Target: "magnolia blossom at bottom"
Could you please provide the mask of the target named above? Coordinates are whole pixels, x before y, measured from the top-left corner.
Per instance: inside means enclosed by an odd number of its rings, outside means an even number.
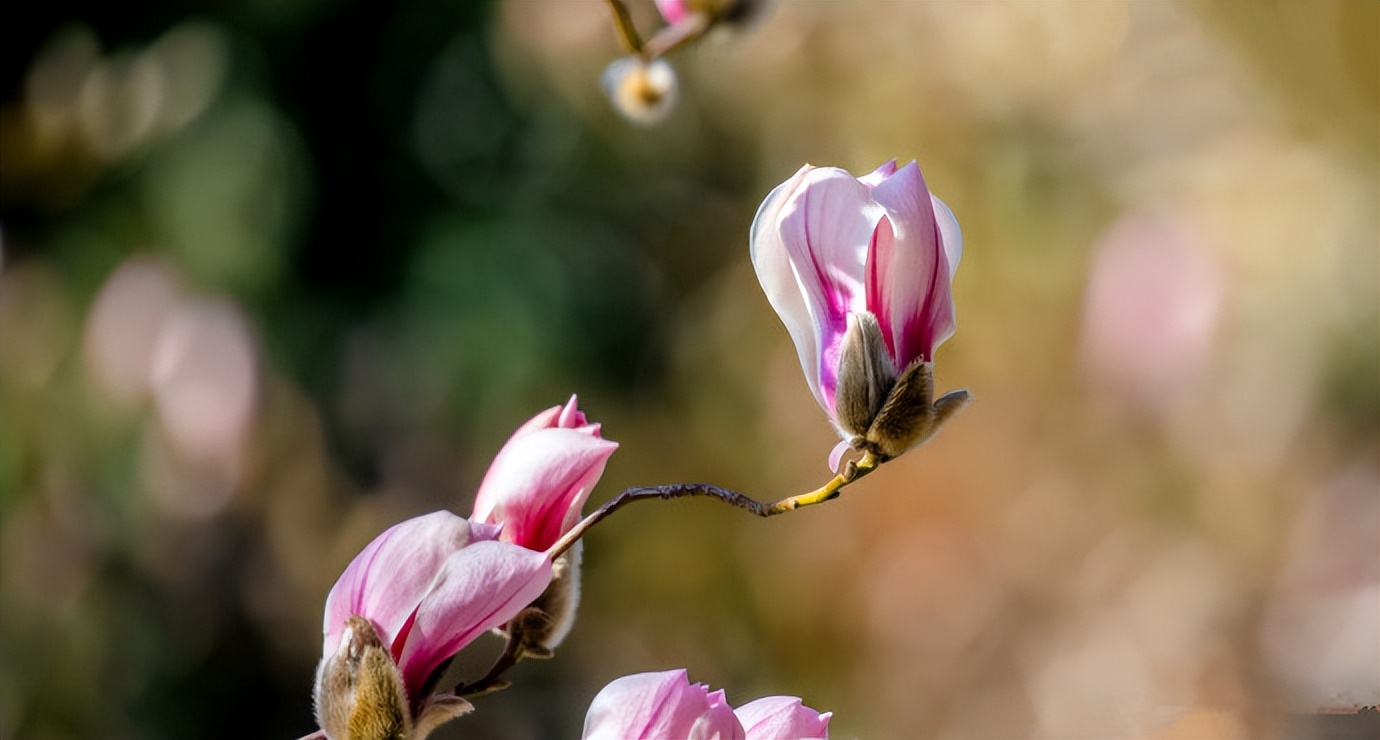
[[[710,692],[704,684],[691,684],[684,669],[636,674],[614,680],[597,694],[588,710],[582,737],[586,740],[712,740],[797,740],[807,738],[827,738],[830,713],[820,713],[804,705],[799,698],[782,696],[765,697],[734,709],[727,703],[722,690]]]
[[[348,566],[328,595],[323,624],[323,648],[314,691],[317,723],[328,740],[383,740],[423,738],[436,726],[469,710],[467,700],[434,687],[435,675],[446,661],[483,633],[512,619],[545,590],[552,576],[552,561],[547,554],[497,540],[499,528],[480,524],[443,511],[407,520],[378,535]]]

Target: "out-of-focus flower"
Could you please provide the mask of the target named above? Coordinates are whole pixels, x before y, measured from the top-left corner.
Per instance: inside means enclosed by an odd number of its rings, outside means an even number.
[[[597,694],[588,710],[582,737],[588,740],[599,738],[640,739],[710,739],[783,740],[787,738],[826,738],[830,714],[814,712],[794,697],[769,697],[755,701],[735,711],[726,703],[723,690],[711,692],[702,684],[690,684],[684,668],[670,671],[635,674],[614,680]]]
[[[1226,280],[1205,237],[1185,219],[1171,214],[1134,213],[1121,217],[1097,240],[1088,281],[1081,339],[1084,365],[1094,385],[1128,408],[1155,417],[1163,417],[1189,395],[1210,358],[1225,302]]]
[[[423,738],[435,727],[470,710],[469,702],[451,693],[431,694],[437,669],[479,635],[511,619],[541,594],[551,579],[552,563],[546,554],[496,540],[497,528],[468,521],[449,512],[437,512],[398,523],[376,538],[350,564],[330,592],[325,607],[323,648],[314,693],[317,722],[330,740],[383,740],[387,738]]]
[[[694,0],[655,0],[656,7],[665,21],[669,24],[673,24],[681,21],[693,10],[690,6],[699,4],[692,1]]]
[[[768,4],[767,0],[656,0],[656,5],[664,20],[669,24],[683,23],[692,14],[701,13],[711,22],[739,22],[754,16],[760,8]]]
[[[957,391],[933,400],[932,362],[935,349],[955,331],[951,284],[961,256],[963,238],[951,209],[931,194],[915,162],[898,168],[894,159],[860,179],[839,168],[806,166],[768,195],[757,213],[751,232],[751,254],[760,282],[793,339],[810,388],[845,440],[830,460],[833,466],[848,445],[889,460],[924,440],[969,399],[966,391]]]
[[[165,340],[161,332],[179,307],[181,288],[175,268],[160,258],[143,256],[129,259],[110,275],[92,303],[85,330],[84,349],[90,370],[100,389],[108,396],[122,405],[131,405],[141,402],[149,395],[153,381],[153,358],[156,350]],[[212,449],[224,444],[224,440],[217,440]]]
[[[633,122],[645,125],[653,125],[664,120],[674,108],[678,98],[678,80],[673,67],[662,58],[646,61],[634,55],[613,61],[605,70],[602,76],[603,87],[618,111]]]
[[[177,305],[160,325],[149,362],[150,383],[160,423],[177,450],[200,464],[233,469],[255,413],[259,382],[259,373],[256,341],[239,307],[221,299],[192,299]]]
[[[599,424],[589,423],[573,396],[564,406],[555,406],[535,416],[516,431],[496,456],[477,492],[472,520],[502,527],[499,539],[533,550],[546,551],[579,520],[584,505],[618,444],[602,438]],[[566,636],[573,625],[580,594],[579,571],[582,546],[578,542],[555,560],[552,582],[548,588],[509,629],[519,635],[524,656],[547,658]]]

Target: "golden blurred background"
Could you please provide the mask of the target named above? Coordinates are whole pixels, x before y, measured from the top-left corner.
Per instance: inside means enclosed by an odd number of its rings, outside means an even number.
[[[435,738],[577,737],[591,696],[617,675],[679,667],[740,702],[787,693],[834,714],[833,737],[1237,737],[1328,735],[1330,716],[1380,702],[1380,4],[1370,1],[779,1],[748,28],[725,28],[669,57],[680,76],[680,105],[660,127],[640,128],[619,118],[599,87],[600,72],[621,53],[602,1],[256,2],[6,5],[0,30],[0,738],[294,737],[312,730],[310,692],[325,594],[352,555],[391,522],[444,507],[466,515],[488,462],[514,427],[572,394],[618,443],[595,502],[631,485],[705,481],[769,500],[822,485],[834,439],[747,261],[747,231],[760,198],[806,162],[866,172],[889,158],[915,159],[964,227],[965,255],[956,282],[959,330],[937,355],[940,389],[968,387],[977,399],[933,440],[820,506],[764,521],[706,500],[633,505],[588,535],[581,618],[554,660],[520,664],[509,688]],[[642,29],[659,23],[650,1],[629,4]]]

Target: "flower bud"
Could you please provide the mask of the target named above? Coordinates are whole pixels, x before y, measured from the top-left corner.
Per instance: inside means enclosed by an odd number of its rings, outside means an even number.
[[[522,425],[501,448],[477,492],[472,520],[501,527],[500,539],[536,551],[545,551],[575,526],[617,443],[602,438],[600,424],[590,422],[579,408],[574,395],[566,404],[549,408]],[[549,657],[573,625],[580,594],[579,571],[581,548],[579,542],[553,561],[552,580],[546,591],[502,630],[517,640],[523,655],[530,657]]]
[[[337,652],[324,656],[319,666],[314,698],[319,725],[330,738],[356,740],[405,740],[411,732],[411,716],[401,673],[369,620],[355,614],[347,619]]]
[[[933,399],[933,381],[932,364],[917,360],[904,372],[891,390],[861,441],[854,444],[857,448],[875,453],[884,460],[895,458],[931,437],[945,421],[970,401],[970,394],[965,390],[957,390],[944,395],[937,400]]]
[[[865,311],[847,315],[848,327],[844,336],[840,353],[835,405],[838,427],[842,433],[857,438],[866,435],[897,381],[897,375],[886,352],[885,342],[876,317]]]
[[[602,83],[615,108],[631,121],[644,125],[654,125],[664,120],[674,108],[678,98],[678,81],[673,67],[663,59],[657,59],[647,62],[635,56],[631,56],[616,60],[607,67],[602,77]]]

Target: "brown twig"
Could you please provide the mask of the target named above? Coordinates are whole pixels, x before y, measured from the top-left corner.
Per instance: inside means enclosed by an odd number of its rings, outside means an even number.
[[[547,551],[552,560],[564,553],[592,527],[616,511],[633,502],[656,499],[667,500],[697,496],[713,498],[757,516],[765,518],[837,498],[842,488],[876,469],[883,460],[870,452],[855,461],[849,461],[840,473],[824,486],[812,492],[786,498],[771,504],[762,502],[735,491],[705,483],[685,483],[629,488],[607,501],[578,523]],[[510,632],[503,652],[484,676],[476,681],[458,685],[453,692],[458,696],[474,696],[506,688],[508,684],[501,676],[523,658],[522,640],[518,629],[513,628]]]
[[[501,678],[502,674],[515,665],[521,659],[521,651],[520,640],[516,632],[509,634],[507,643],[503,652],[483,677],[471,683],[462,683],[456,686],[454,692],[458,697],[475,696],[507,688],[508,682]]]
[[[628,10],[621,0],[606,0],[614,17],[615,27],[621,44],[629,54],[638,55],[642,54],[644,44],[632,21]]]
[[[553,560],[567,550],[594,525],[622,507],[637,501],[657,499],[667,500],[696,496],[710,497],[763,518],[773,516],[836,498],[842,488],[871,472],[881,463],[881,459],[871,453],[866,453],[858,460],[849,462],[841,473],[820,489],[767,504],[735,491],[708,484],[673,484],[629,488],[606,502],[578,523],[547,551]]]
[[[645,61],[654,60],[703,36],[714,25],[713,20],[708,14],[700,12],[692,12],[677,23],[662,28],[643,44],[639,53]]]

